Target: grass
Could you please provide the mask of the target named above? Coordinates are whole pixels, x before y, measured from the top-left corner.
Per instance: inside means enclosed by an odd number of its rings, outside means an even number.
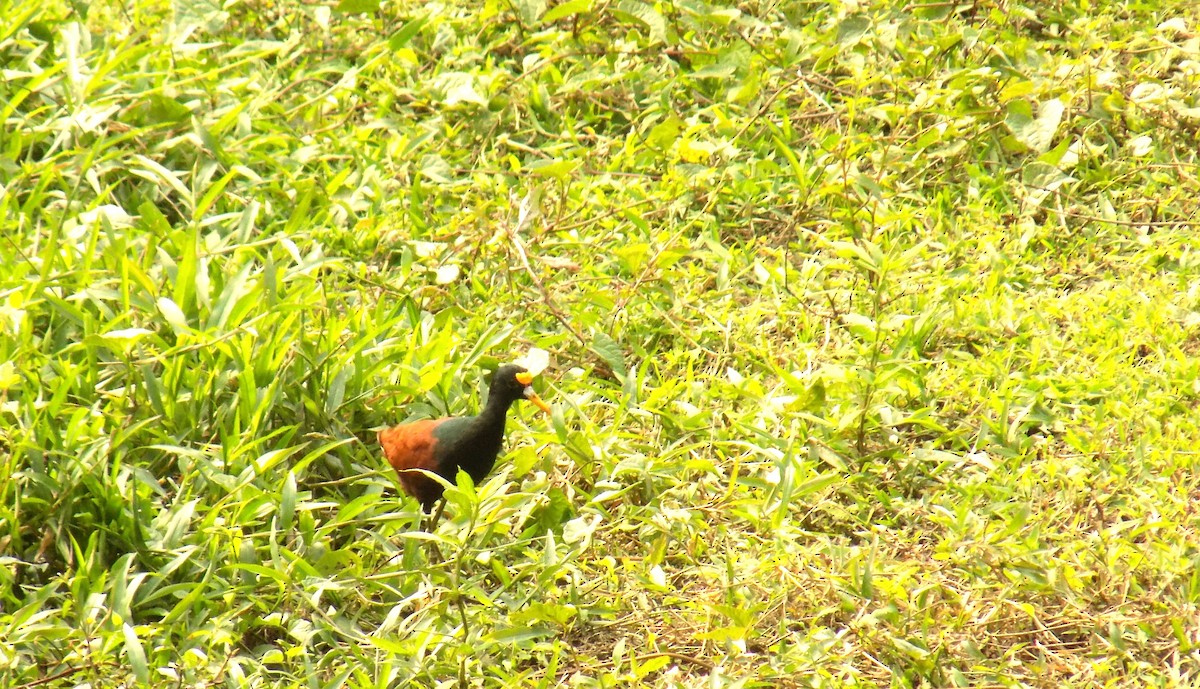
[[[1060,4],[588,2],[380,3],[44,3],[0,1],[0,367],[0,682],[9,687],[208,686],[1162,687],[1191,685],[1200,677],[1197,554],[1198,209],[1196,7],[1164,3]],[[510,422],[507,455],[487,481],[451,488],[447,519],[430,535],[382,460],[371,429],[412,418],[472,412],[492,368],[535,347],[552,353],[538,388],[557,409],[551,419],[524,408]]]

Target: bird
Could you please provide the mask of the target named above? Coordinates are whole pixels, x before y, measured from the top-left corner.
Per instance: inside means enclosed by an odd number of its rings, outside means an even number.
[[[420,503],[422,512],[428,512],[440,501],[440,505],[426,527],[430,531],[439,518],[445,505],[443,485],[418,470],[432,472],[453,483],[459,469],[464,470],[477,485],[490,473],[502,448],[507,412],[516,401],[525,399],[547,413],[552,413],[551,407],[538,396],[531,386],[534,375],[523,366],[508,364],[498,367],[493,376],[486,404],[478,415],[417,420],[383,429],[378,432],[377,439],[388,462],[396,471],[404,491]]]

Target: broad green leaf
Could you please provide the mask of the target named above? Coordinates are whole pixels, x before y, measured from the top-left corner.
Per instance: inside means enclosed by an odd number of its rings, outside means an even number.
[[[21,381],[21,376],[17,373],[16,368],[12,361],[0,362],[0,392],[4,392],[18,385]]]
[[[665,120],[655,124],[647,134],[646,139],[647,144],[661,150],[669,150],[675,143],[685,128],[685,123],[677,117],[673,115]]]
[[[199,503],[199,499],[194,499],[177,506],[171,513],[170,518],[165,526],[159,547],[164,550],[172,550],[177,547],[184,538],[196,509]]]
[[[332,416],[340,409],[343,403],[344,399],[346,383],[348,379],[353,373],[353,367],[350,365],[341,367],[331,381],[326,392],[325,413]]]
[[[381,0],[339,0],[336,8],[338,12],[349,14],[370,13],[378,12],[381,4]]]
[[[915,658],[921,659],[931,655],[929,650],[911,641],[892,635],[891,640],[894,646],[905,653]]]
[[[868,16],[859,14],[847,17],[838,24],[837,33],[837,40],[843,46],[848,46],[856,44],[867,34],[871,27],[871,21]]]
[[[583,164],[578,160],[544,159],[535,161],[526,166],[526,170],[536,175],[543,177],[553,177],[563,181],[567,180],[573,172]]]
[[[225,190],[229,184],[238,174],[238,170],[231,170],[209,186],[199,200],[193,213],[193,220],[198,221],[204,217]]]
[[[141,685],[148,685],[150,681],[150,674],[144,649],[132,625],[126,622],[122,627],[124,639],[124,647],[126,658],[132,668],[134,676]]]
[[[257,577],[269,581],[274,581],[280,583],[286,583],[290,580],[288,574],[271,567],[250,563],[234,563],[229,565],[229,569],[245,571],[255,575]]]
[[[568,0],[548,10],[541,18],[541,24],[550,24],[570,15],[580,14],[584,13],[591,12],[595,4],[595,0]]]
[[[142,381],[155,413],[160,416],[166,416],[166,410],[164,404],[165,395],[161,381],[151,365],[147,364],[142,364],[139,368],[142,375]],[[4,387],[0,384],[0,388]]]
[[[134,555],[130,553],[126,553],[115,561],[110,571],[113,586],[111,602],[113,612],[120,616],[121,621],[129,622],[132,616],[130,611],[131,596],[136,589],[136,585],[130,588],[129,571]]]
[[[798,498],[807,496],[824,490],[836,484],[845,480],[843,475],[836,473],[827,473],[796,485],[792,493],[792,498]]]
[[[299,447],[273,448],[254,459],[254,472],[259,475],[265,474],[300,449]]]
[[[1049,150],[1062,119],[1065,109],[1063,102],[1056,98],[1042,102],[1039,106],[1037,117],[1032,117],[1029,105],[1021,101],[1015,101],[1009,104],[1009,111],[1005,122],[1015,138],[1027,147],[1040,154]]]
[[[537,602],[532,602],[523,609],[510,614],[510,618],[513,622],[533,625],[539,622],[546,622],[557,625],[565,625],[579,613],[575,605],[568,605]]]
[[[138,154],[132,157],[132,161],[141,167],[131,167],[129,172],[143,177],[151,181],[161,181],[173,190],[190,210],[195,205],[191,192],[176,172],[168,169],[158,162],[146,156]]]
[[[230,280],[226,282],[210,314],[206,327],[222,331],[226,325],[236,304],[250,288],[248,281],[254,266],[251,262],[247,261]],[[207,273],[203,268],[198,271],[198,279],[202,274],[207,284]],[[198,294],[206,293],[207,289],[202,290],[198,287]]]
[[[625,363],[622,348],[613,338],[605,333],[598,331],[593,336],[592,348],[609,366],[614,373],[623,379],[628,373]]]
[[[398,51],[408,45],[412,38],[418,34],[428,21],[427,16],[421,16],[405,23],[403,27],[392,36],[389,40],[389,48],[393,51]]]
[[[483,640],[484,645],[492,645],[509,646],[537,640],[556,635],[556,631],[551,627],[532,626],[523,624],[499,628],[487,635]]]
[[[176,303],[169,298],[165,297],[161,297],[156,300],[156,304],[160,313],[170,326],[176,335],[182,335],[186,333],[190,330],[186,317],[183,312]]]
[[[523,476],[533,469],[539,460],[539,456],[534,448],[525,446],[515,449],[510,455],[513,467],[513,474],[517,476]]]
[[[651,257],[652,248],[648,243],[642,242],[636,242],[618,247],[615,252],[626,272],[635,276],[644,268],[646,261]]]
[[[289,470],[286,475],[281,493],[280,504],[280,530],[286,533],[291,530],[296,508],[297,498],[297,485],[294,471]]]
[[[189,119],[193,112],[185,105],[177,100],[158,93],[152,93],[149,97],[143,110],[146,124],[155,125],[178,123]]]
[[[736,65],[725,61],[719,61],[705,66],[690,73],[689,76],[695,79],[704,79],[708,78],[719,79],[726,79],[735,75],[737,71]]]
[[[449,164],[441,156],[433,155],[426,155],[421,158],[419,162],[420,172],[436,183],[448,183],[453,181],[454,175],[453,171]]]
[[[662,670],[672,663],[676,662],[674,658],[666,654],[652,655],[644,660],[640,660],[636,658],[631,658],[631,664],[635,676],[640,681]]]
[[[245,207],[239,218],[237,237],[239,242],[244,244],[250,241],[255,232],[255,226],[261,206],[256,200],[251,200]]]
[[[637,0],[620,0],[616,8],[609,9],[613,16],[623,21],[633,21],[645,27],[651,44],[663,43],[666,39],[667,27],[666,20],[660,12],[651,4]]]

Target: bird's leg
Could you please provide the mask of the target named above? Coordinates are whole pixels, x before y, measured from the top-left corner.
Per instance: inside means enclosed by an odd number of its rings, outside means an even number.
[[[433,533],[437,523],[443,512],[446,503],[446,499],[444,496],[439,502],[437,510],[429,517],[422,528],[431,534]],[[437,545],[436,541],[430,540],[428,545],[432,550],[436,561],[440,563],[444,559]]]
[[[432,514],[424,527],[424,530],[432,533],[437,523],[440,519],[443,513],[446,502],[446,498],[444,495],[440,501],[439,501],[437,510]]]

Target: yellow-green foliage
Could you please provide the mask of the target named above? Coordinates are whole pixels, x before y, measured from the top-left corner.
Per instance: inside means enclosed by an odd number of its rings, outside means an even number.
[[[1176,686],[1198,681],[1197,483],[1200,274],[1195,225],[1200,215],[1200,11],[1185,3],[704,2],[700,0],[213,2],[0,2],[0,684],[7,687],[798,686]],[[428,535],[375,447],[373,429],[409,418],[472,412],[490,368],[533,347],[549,350],[553,362],[537,384],[556,414],[515,414],[504,460],[486,483],[449,489],[448,517]]]

